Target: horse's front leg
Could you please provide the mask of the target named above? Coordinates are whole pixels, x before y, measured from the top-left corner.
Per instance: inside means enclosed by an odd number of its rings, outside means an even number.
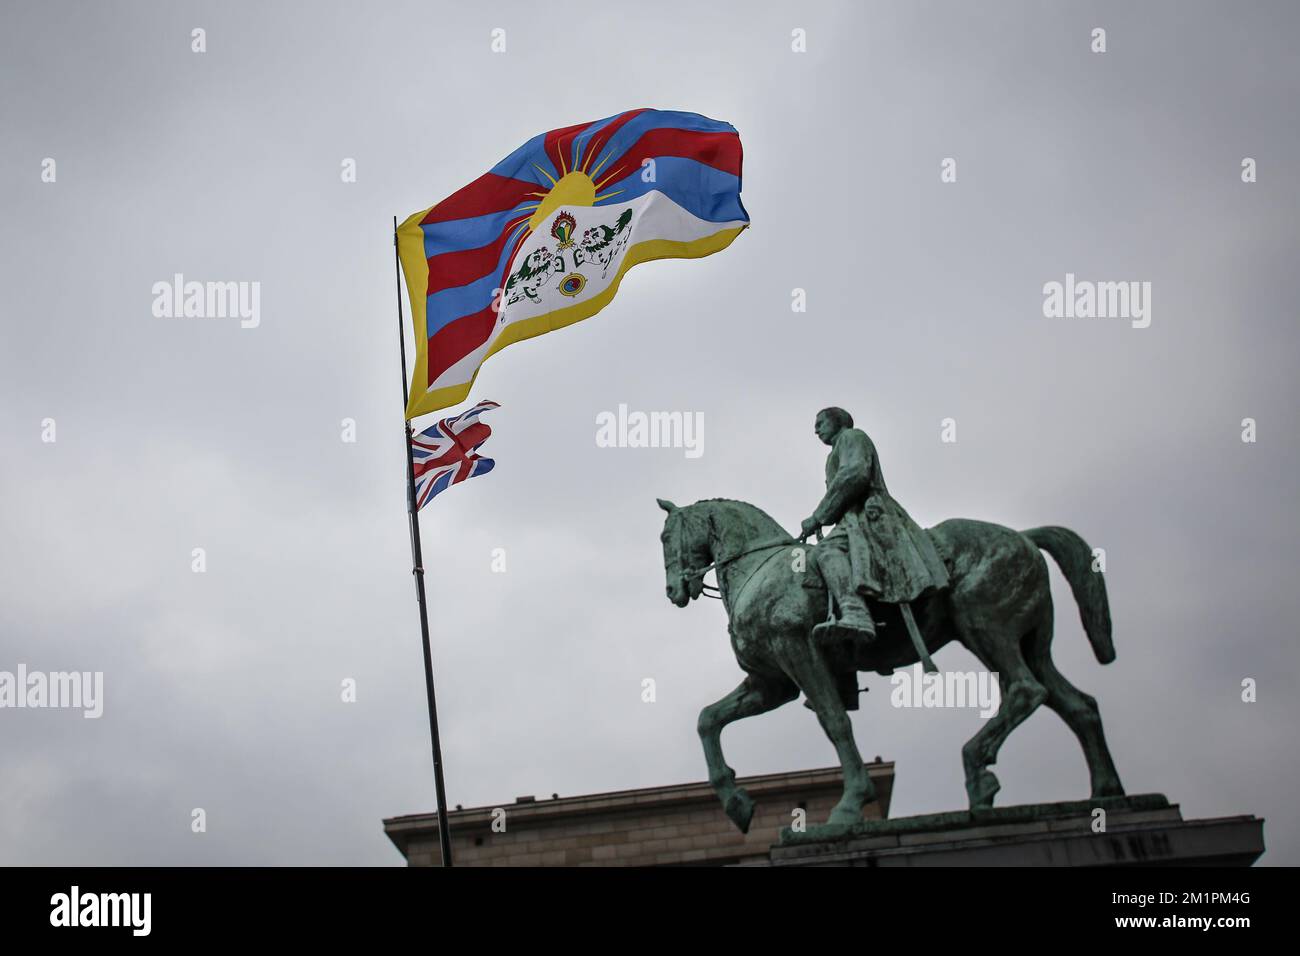
[[[852,727],[832,673],[820,649],[814,648],[810,637],[806,643],[806,650],[792,661],[793,673],[812,706],[825,733],[836,749],[844,775],[844,787],[841,799],[833,809],[827,825],[848,825],[861,821],[863,806],[876,798],[875,787],[863,762],[854,739]]]
[[[798,688],[791,682],[770,680],[750,675],[726,697],[702,709],[699,717],[698,728],[708,768],[709,781],[729,817],[742,832],[747,832],[754,812],[754,802],[743,788],[736,786],[734,770],[727,765],[721,746],[721,732],[724,727],[737,720],[766,712],[798,697]]]

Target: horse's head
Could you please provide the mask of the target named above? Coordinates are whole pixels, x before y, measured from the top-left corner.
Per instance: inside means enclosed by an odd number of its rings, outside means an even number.
[[[667,585],[666,590],[669,600],[678,607],[685,607],[692,600],[698,598],[703,591],[705,568],[712,560],[707,517],[693,513],[696,506],[681,508],[669,501],[658,499],[658,504],[668,514],[660,538],[663,546]]]

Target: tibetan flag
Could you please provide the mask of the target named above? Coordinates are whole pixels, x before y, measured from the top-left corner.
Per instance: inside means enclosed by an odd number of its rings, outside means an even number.
[[[420,509],[433,497],[453,484],[487,473],[493,469],[495,460],[478,456],[477,450],[491,435],[491,428],[478,420],[481,413],[500,407],[497,402],[483,401],[457,416],[442,420],[432,427],[411,437],[411,452],[415,478],[416,511]]]
[[[750,221],[740,199],[742,151],[738,133],[730,124],[691,113],[641,109],[537,135],[473,182],[436,205],[410,216],[398,229],[398,245],[414,323],[416,359],[406,416],[408,420],[458,403],[468,395],[482,362],[506,345],[587,319],[613,300],[623,274],[635,264],[661,258],[698,258],[725,249]]]

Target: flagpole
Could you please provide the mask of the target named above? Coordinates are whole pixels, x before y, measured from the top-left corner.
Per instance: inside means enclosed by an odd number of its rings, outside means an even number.
[[[410,420],[405,420],[407,474],[408,478],[408,508],[413,566],[420,616],[423,650],[426,693],[431,737],[440,850],[442,865],[447,868],[453,865],[442,764],[442,757],[437,713],[423,564],[412,449],[412,428]],[[399,339],[402,373],[402,389],[404,416],[409,396],[406,365],[404,322],[402,302],[400,255],[397,244],[397,216],[393,221],[399,328]]]

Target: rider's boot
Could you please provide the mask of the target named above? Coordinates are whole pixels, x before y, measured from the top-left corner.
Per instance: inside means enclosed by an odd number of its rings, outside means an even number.
[[[864,599],[857,593],[851,593],[839,599],[840,616],[836,619],[817,625],[813,630],[814,638],[823,643],[831,643],[843,641],[865,644],[873,642],[876,638],[875,624],[866,606]]]
[[[817,625],[813,630],[814,639],[823,642],[852,641],[865,644],[875,640],[876,632],[874,623],[863,598],[857,591],[851,580],[851,566],[847,555],[835,553],[825,555],[821,562],[822,574],[835,597],[840,613],[839,618]]]
[[[876,631],[874,622],[862,596],[854,590],[840,600],[841,615],[837,623],[841,627],[853,632],[855,638],[868,642],[876,640]]]

